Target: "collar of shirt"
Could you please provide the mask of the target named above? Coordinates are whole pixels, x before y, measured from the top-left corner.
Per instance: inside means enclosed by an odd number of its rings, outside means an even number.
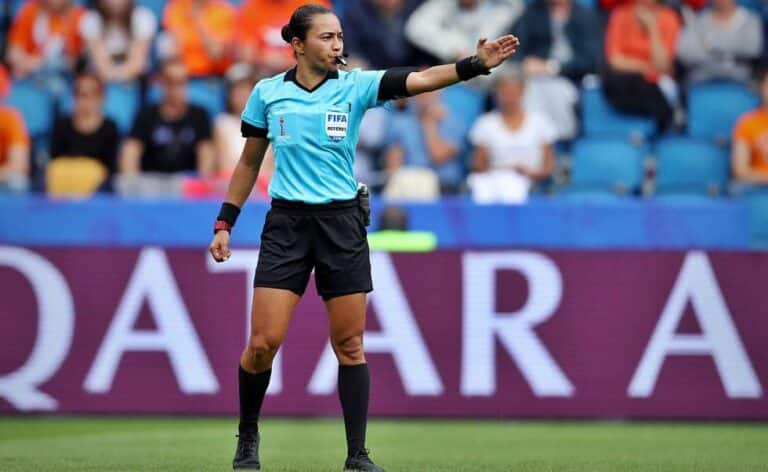
[[[296,66],[287,72],[284,77],[284,82],[291,82],[295,83],[298,87],[310,93],[311,93],[318,89],[329,79],[338,79],[339,75],[338,71],[328,71],[324,79],[319,83],[312,89],[308,89],[297,81],[296,76]]]

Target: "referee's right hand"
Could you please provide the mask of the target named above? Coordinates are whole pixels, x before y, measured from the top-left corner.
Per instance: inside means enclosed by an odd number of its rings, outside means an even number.
[[[224,230],[218,230],[215,234],[209,248],[210,253],[216,262],[222,262],[228,260],[231,254],[229,247],[230,233]]]

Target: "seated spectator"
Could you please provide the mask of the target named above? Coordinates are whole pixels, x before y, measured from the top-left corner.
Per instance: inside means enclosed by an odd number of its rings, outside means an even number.
[[[115,122],[104,116],[103,110],[104,96],[104,84],[94,72],[87,72],[77,76],[74,83],[74,106],[72,115],[60,118],[55,121],[50,147],[50,153],[52,160],[62,159],[87,158],[98,161],[103,167],[107,176],[113,175],[116,170],[116,159],[119,134]]]
[[[689,11],[684,14],[685,25],[679,38],[677,47],[679,59],[686,69],[686,80],[689,84],[717,79],[724,79],[748,82],[752,73],[752,63],[760,57],[763,45],[762,26],[759,17],[745,8],[737,5],[736,0],[713,0],[712,8],[695,15]]]
[[[675,12],[668,7],[659,4],[657,0],[636,0],[635,2],[617,7],[611,14],[606,35],[605,44],[608,67],[604,77],[603,90],[609,102],[620,111],[631,114],[649,116],[655,119],[661,129],[665,129],[673,123],[674,109],[678,101],[676,83],[673,76],[676,43],[680,27],[679,20]]]
[[[191,76],[223,75],[231,64],[237,20],[237,11],[228,0],[170,0],[164,11],[163,25],[170,36],[172,45],[164,53],[168,58],[180,57]]]
[[[238,55],[237,59],[255,65],[261,74],[269,76],[290,69],[295,63],[292,48],[282,39],[281,32],[283,26],[287,24],[294,10],[307,3],[316,3],[331,9],[330,0],[316,0],[309,2],[305,0],[243,0],[240,10],[237,38]]]
[[[363,61],[367,66],[363,68],[382,69],[387,69],[392,67],[413,65],[417,59],[415,50],[405,37],[405,23],[417,4],[415,0],[360,0],[347,3],[343,15],[344,21],[345,49],[352,57]]]
[[[474,147],[472,159],[472,173],[467,180],[474,200],[480,204],[499,203],[521,203],[526,200],[530,190],[534,184],[549,177],[554,169],[554,156],[553,143],[557,134],[556,127],[544,116],[528,112],[524,109],[523,102],[525,82],[521,75],[507,71],[496,80],[495,95],[498,106],[498,110],[486,114],[479,118],[470,131],[470,141]]]
[[[575,110],[578,98],[578,87],[585,74],[596,73],[602,46],[602,38],[598,19],[593,11],[569,0],[551,0],[530,3],[511,31],[520,39],[520,46],[512,60],[522,61],[522,68],[528,78],[525,101],[527,110],[547,115],[557,127],[559,139],[571,139],[578,132],[578,126]]]
[[[226,185],[239,160],[246,141],[242,135],[241,126],[241,114],[257,81],[257,77],[252,67],[245,63],[239,63],[232,66],[226,75],[228,94],[226,111],[215,118],[213,136],[219,176],[224,180]],[[256,186],[259,194],[266,196],[274,165],[271,146],[264,157]]]
[[[140,172],[170,175],[175,173],[194,172],[203,177],[211,176],[214,164],[214,153],[211,138],[211,124],[207,112],[200,107],[187,102],[187,72],[183,63],[178,60],[171,60],[162,64],[160,72],[164,93],[161,103],[143,108],[137,115],[130,133],[121,150],[119,161],[119,172],[124,175],[135,175]]]
[[[355,178],[359,181],[367,183],[372,192],[379,193],[386,182],[386,172],[382,172],[382,157],[385,150],[390,111],[383,107],[377,107],[368,110],[363,116],[360,126],[353,167]]]
[[[408,174],[411,169],[420,169],[419,175],[436,173],[439,190],[444,193],[457,193],[463,181],[464,173],[461,158],[466,131],[462,121],[450,113],[440,100],[440,92],[436,91],[419,95],[408,100],[398,101],[396,110],[392,112],[387,125],[388,129],[385,141],[387,147],[384,156],[385,166],[390,176],[387,188],[402,178],[395,175],[404,168]],[[392,189],[385,188],[385,194],[391,193]],[[405,198],[409,195],[399,195]]]
[[[58,95],[67,88],[63,79],[73,68],[82,50],[82,45],[78,32],[78,28],[84,9],[70,0],[28,0],[17,13],[8,34],[8,45],[6,53],[6,59],[13,77],[20,79],[34,75],[43,81],[46,87],[53,93]]]
[[[406,36],[414,45],[444,62],[450,62],[474,54],[477,41],[482,37],[495,38],[507,32],[523,10],[523,0],[427,0],[416,9],[406,24]]]
[[[143,6],[136,6],[132,0],[96,0],[94,8],[87,11],[80,23],[80,35],[84,39],[89,57],[96,71],[103,80],[108,81],[128,82],[136,80],[146,71],[152,42],[157,30],[157,19],[151,10]]]
[[[227,85],[227,102],[226,111],[215,118],[213,136],[217,161],[217,167],[219,171],[231,173],[240,158],[245,142],[241,132],[241,114],[253,88],[258,80],[250,65],[243,63],[239,63],[231,66],[225,77]]]
[[[30,162],[30,141],[22,115],[15,109],[9,106],[0,105],[0,194],[5,191],[25,191],[28,187],[28,178]]]
[[[747,113],[740,118],[733,131],[732,148],[732,170],[734,182],[737,187],[744,188],[759,186],[768,186],[768,73],[763,73],[761,81],[761,89],[762,107]]]

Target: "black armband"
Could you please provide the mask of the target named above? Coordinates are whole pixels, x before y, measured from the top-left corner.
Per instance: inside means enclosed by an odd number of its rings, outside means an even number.
[[[479,62],[479,58],[475,55],[459,60],[455,65],[457,74],[460,80],[464,81],[469,80],[480,75],[489,75],[491,71]]]
[[[230,225],[230,228],[234,226],[241,210],[237,206],[233,204],[228,202],[224,202],[221,207],[219,214],[217,217],[217,221],[223,221]]]
[[[250,124],[244,121],[241,121],[241,133],[244,138],[252,137],[259,138],[266,138],[268,133],[267,129],[257,127]]]
[[[383,101],[408,97],[410,96],[407,90],[406,84],[408,75],[413,72],[416,72],[418,69],[414,67],[396,67],[386,70],[380,82],[377,99],[379,101]]]

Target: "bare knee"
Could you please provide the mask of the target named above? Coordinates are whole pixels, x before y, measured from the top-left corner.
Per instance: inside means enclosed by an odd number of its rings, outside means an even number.
[[[254,365],[262,368],[271,366],[271,363],[275,356],[280,346],[280,340],[275,338],[260,334],[250,336],[249,342],[246,348],[246,354],[249,359]]]
[[[353,335],[331,340],[334,350],[340,362],[344,364],[354,364],[364,362],[364,356],[362,335]]]

